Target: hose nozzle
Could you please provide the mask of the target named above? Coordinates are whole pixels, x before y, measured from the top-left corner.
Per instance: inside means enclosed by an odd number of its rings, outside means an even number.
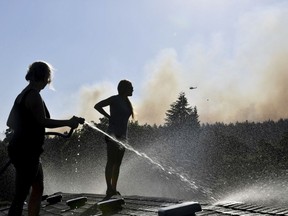
[[[85,119],[81,117],[73,116],[78,122],[80,124],[84,124],[85,123]]]

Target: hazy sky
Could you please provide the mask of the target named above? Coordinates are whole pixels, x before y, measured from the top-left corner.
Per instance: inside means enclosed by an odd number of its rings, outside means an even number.
[[[270,119],[288,118],[288,89],[287,85],[288,75],[288,1],[284,0],[116,0],[20,0],[1,0],[0,5],[0,69],[1,73],[0,98],[0,132],[6,131],[6,120],[15,98],[20,91],[28,84],[24,79],[28,65],[37,60],[43,60],[52,64],[56,69],[53,82],[55,90],[45,89],[41,93],[53,118],[66,118],[76,115],[82,116],[89,120],[98,121],[99,115],[93,108],[96,102],[116,93],[117,84],[122,79],[130,79],[134,86],[134,94],[131,100],[134,105],[137,119],[141,123],[164,124],[165,112],[176,99],[180,92],[185,92],[191,106],[197,106],[201,123],[209,122],[262,121]],[[189,86],[197,86],[196,90],[189,90]]]

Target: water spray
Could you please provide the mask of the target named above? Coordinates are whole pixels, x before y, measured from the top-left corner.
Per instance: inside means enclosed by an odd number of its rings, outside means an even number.
[[[169,170],[167,169],[159,163],[155,161],[146,154],[142,152],[140,152],[135,149],[127,143],[125,143],[119,140],[100,129],[90,123],[85,121],[84,123],[93,129],[103,134],[126,149],[147,160],[153,165],[157,166],[160,169],[167,174],[177,176],[181,181],[186,183],[190,188],[200,191],[207,195],[209,195],[212,200],[216,201],[218,199],[216,199],[212,196],[212,192],[208,189],[205,188],[201,186],[197,186],[195,182],[185,177],[184,175],[180,174],[171,167],[169,167]]]
[[[166,169],[160,164],[156,162],[144,153],[142,153],[136,150],[131,146],[130,145],[119,140],[105,132],[93,125],[85,121],[85,124],[101,133],[105,135],[115,142],[119,144],[126,149],[131,151],[135,153],[139,156],[148,160],[149,160],[149,162],[157,166],[162,170],[166,172]],[[170,172],[167,173],[171,174]]]

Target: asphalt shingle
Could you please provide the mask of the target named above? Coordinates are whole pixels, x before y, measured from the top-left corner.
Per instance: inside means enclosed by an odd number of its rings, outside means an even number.
[[[158,216],[158,210],[162,208],[182,204],[188,200],[181,200],[165,198],[144,197],[138,196],[124,196],[125,204],[120,205],[116,205],[114,209],[108,209],[108,211],[102,212],[99,207],[99,205],[104,197],[104,195],[98,194],[80,194],[62,193],[60,192],[52,195],[62,199],[57,202],[48,202],[49,198],[42,201],[42,206],[40,216],[101,216],[110,215],[121,216],[125,215],[132,216]],[[288,216],[288,208],[276,206],[264,206],[246,203],[234,202],[225,202],[223,203],[214,204],[204,203],[199,203],[201,207],[202,211],[197,210],[196,214],[187,212],[186,216],[190,215],[203,216],[245,216],[254,216],[277,215]],[[10,203],[8,202],[2,202],[0,206],[0,216],[7,216]],[[23,211],[23,216],[27,216],[27,205],[25,205]]]

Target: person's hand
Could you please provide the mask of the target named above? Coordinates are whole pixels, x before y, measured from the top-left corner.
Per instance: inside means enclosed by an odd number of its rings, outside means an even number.
[[[71,123],[70,127],[73,129],[77,128],[79,125],[80,124],[84,124],[85,123],[85,119],[80,117],[73,116],[69,121],[71,121]]]
[[[69,125],[67,125],[73,129],[77,128],[79,126],[79,122],[77,117],[75,116],[74,116],[70,119],[69,120]]]
[[[73,117],[77,119],[75,120],[77,120],[79,124],[84,124],[85,123],[85,119],[81,117],[74,116]]]

